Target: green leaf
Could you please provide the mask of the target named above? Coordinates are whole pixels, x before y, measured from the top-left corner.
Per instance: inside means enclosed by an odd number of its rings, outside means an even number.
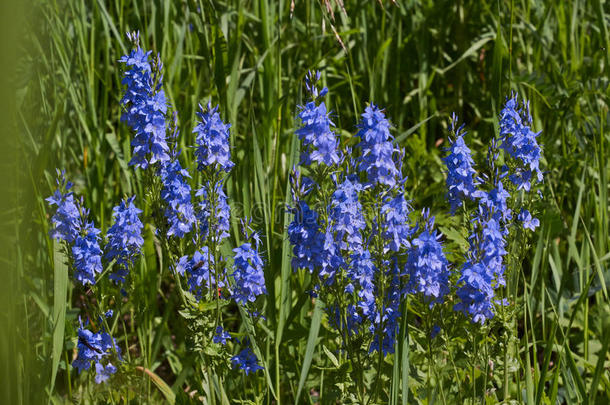
[[[306,350],[303,364],[301,369],[301,373],[295,401],[295,404],[299,402],[300,395],[306,381],[316,345],[318,335],[322,316],[322,308],[324,307],[324,303],[318,298],[315,303],[309,334],[306,346]]]
[[[58,367],[61,356],[64,343],[65,317],[66,311],[66,302],[68,286],[68,272],[67,259],[61,248],[61,243],[54,240],[54,289],[53,322],[52,359],[50,395],[54,387]]]

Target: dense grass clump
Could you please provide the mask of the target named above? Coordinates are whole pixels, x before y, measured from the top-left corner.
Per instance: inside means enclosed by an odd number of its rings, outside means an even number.
[[[393,403],[607,403],[610,399],[610,302],[608,297],[610,252],[609,9],[604,1],[472,1],[322,2],[254,0],[147,2],[57,0],[53,2],[33,1],[22,29],[12,91],[18,162],[12,182],[16,203],[5,215],[9,291],[2,340],[13,379],[7,380],[5,402],[19,404],[76,400],[85,403]],[[331,234],[338,254],[328,256]]]

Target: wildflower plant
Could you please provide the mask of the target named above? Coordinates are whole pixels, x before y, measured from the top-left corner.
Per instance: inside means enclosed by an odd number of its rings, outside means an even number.
[[[543,180],[539,167],[540,149],[535,140],[537,135],[527,126],[531,121],[526,104],[518,110],[516,96],[511,97],[502,111],[500,136],[492,141],[485,164],[477,166],[466,141],[464,126],[458,126],[457,115],[452,116],[450,146],[443,160],[447,168],[447,197],[450,215],[467,220],[466,227],[470,229],[469,248],[464,254],[464,260],[453,263],[448,260],[443,236],[435,226],[435,220],[426,207],[418,217],[411,205],[403,172],[405,152],[397,146],[391,134],[392,127],[383,110],[370,103],[361,116],[356,135],[341,149],[321,98],[328,94],[328,89],[317,90],[316,83],[321,75],[309,73],[305,82],[310,99],[297,115],[301,126],[295,131],[302,144],[301,168],[294,168],[290,177],[293,203],[289,210],[294,216],[286,231],[293,250],[292,266],[295,271],[303,270],[311,274],[311,296],[323,302],[330,327],[335,330],[350,368],[357,394],[355,401],[378,400],[381,392],[367,388],[367,380],[377,386],[383,378],[384,358],[395,353],[398,337],[410,333],[400,322],[406,315],[407,301],[415,309],[426,336],[428,367],[434,369],[431,339],[443,332],[441,325],[448,322],[485,324],[511,302],[506,298],[507,239],[513,237],[512,226],[516,219],[527,229],[534,229],[538,222],[522,204],[528,204],[523,193],[533,189],[532,179]],[[506,151],[508,165],[501,164],[500,151]]]
[[[135,195],[125,199],[113,208],[111,225],[102,239],[102,233],[91,220],[82,198],[78,200],[64,172],[57,172],[57,190],[46,200],[53,209],[50,234],[63,247],[76,284],[89,289],[82,296],[80,305],[88,320],[81,322],[77,332],[77,356],[71,365],[80,372],[95,369],[95,383],[102,384],[113,378],[133,378],[134,365],[125,365],[118,342],[111,334],[119,329],[118,317],[132,317],[122,311],[122,305],[136,289],[129,281],[130,271],[137,266],[146,238],[151,236],[160,249],[160,256],[170,258],[171,275],[182,306],[179,312],[191,333],[188,337],[189,350],[205,364],[204,374],[226,375],[232,368],[247,375],[263,369],[255,353],[260,355],[253,326],[265,318],[259,314],[258,298],[266,294],[263,247],[259,234],[253,229],[251,220],[242,220],[243,243],[231,249],[229,244],[231,212],[229,198],[225,191],[225,180],[233,165],[229,142],[229,124],[222,121],[217,107],[202,107],[194,127],[194,152],[197,172],[191,171],[181,162],[180,135],[177,112],[172,110],[164,95],[161,57],[151,58],[151,53],[140,46],[138,32],[127,35],[134,48],[119,60],[125,67],[122,83],[126,87],[121,102],[123,109],[122,119],[131,129],[132,156],[130,165],[141,172],[145,193],[143,200],[138,200]],[[250,326],[245,330],[230,330],[236,323],[225,324],[223,319],[230,306],[245,318]],[[111,305],[116,306],[117,320],[110,325],[106,320],[114,315]],[[192,184],[195,172],[203,184],[194,188]],[[95,322],[91,321],[93,313],[105,313]],[[93,289],[100,284],[120,287]],[[144,210],[136,207],[141,201],[144,205]],[[147,237],[145,228],[152,229]]]

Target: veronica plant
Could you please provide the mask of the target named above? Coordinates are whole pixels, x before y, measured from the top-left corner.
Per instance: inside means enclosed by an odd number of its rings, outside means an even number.
[[[531,178],[542,179],[539,167],[540,149],[535,140],[536,136],[527,125],[531,121],[526,104],[518,110],[516,97],[510,97],[502,112],[500,137],[492,142],[484,170],[477,172],[470,148],[466,145],[464,126],[458,126],[457,116],[452,116],[449,154],[443,159],[447,167],[447,197],[452,215],[472,220],[468,222],[471,231],[470,246],[462,263],[450,263],[445,253],[443,237],[435,227],[434,216],[425,208],[417,222],[405,189],[406,179],[403,175],[404,152],[397,147],[391,134],[391,125],[382,109],[373,104],[368,105],[361,117],[356,136],[342,150],[322,98],[328,93],[325,87],[319,92],[315,84],[321,75],[308,73],[306,87],[311,98],[300,110],[298,117],[301,126],[296,132],[303,145],[300,168],[294,168],[290,177],[293,203],[289,209],[295,215],[287,230],[293,249],[293,270],[304,269],[312,274],[311,294],[324,302],[330,326],[335,330],[352,369],[358,395],[357,401],[363,401],[369,391],[372,398],[378,398],[384,357],[394,353],[400,329],[399,321],[405,317],[406,301],[410,295],[428,339],[429,368],[434,368],[430,340],[442,330],[436,322],[453,317],[452,309],[466,315],[472,322],[484,324],[509,301],[495,292],[505,285],[507,243],[514,210],[520,209],[517,219],[528,229],[534,229],[538,222],[523,205],[525,196],[516,193],[532,190]],[[373,368],[375,376],[372,393],[366,386],[366,370]],[[500,165],[500,151],[505,151],[511,160],[508,165]]]

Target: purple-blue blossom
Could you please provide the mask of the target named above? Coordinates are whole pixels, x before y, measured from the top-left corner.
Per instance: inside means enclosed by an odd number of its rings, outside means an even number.
[[[263,369],[263,367],[259,365],[257,359],[255,355],[249,347],[244,348],[246,349],[241,350],[239,354],[231,358],[233,365],[233,369],[238,368],[245,371],[247,376],[250,372],[255,372],[259,370]]]
[[[230,220],[230,208],[227,196],[224,191],[222,181],[217,181],[214,186],[213,193],[210,191],[212,186],[210,181],[196,192],[196,196],[202,197],[196,216],[199,224],[199,228],[200,236],[205,239],[209,236],[217,243],[229,236]]]
[[[161,73],[162,65],[158,56],[154,71],[149,61],[151,52],[142,50],[138,44],[139,34],[128,34],[129,39],[134,43],[135,47],[129,54],[122,57],[119,61],[126,64],[126,69],[121,83],[127,87],[120,104],[125,108],[122,117],[136,134],[131,143],[133,150],[133,156],[129,163],[143,169],[157,162],[167,162],[170,158],[168,153],[169,149],[166,140],[166,122],[165,115],[167,111],[167,103],[164,92],[161,88],[162,84],[162,77]]]
[[[118,360],[122,361],[119,347],[116,344],[116,340],[108,333],[103,330],[99,332],[94,333],[87,329],[83,324],[79,317],[80,326],[78,330],[78,341],[77,345],[78,353],[77,358],[72,362],[72,366],[80,372],[84,370],[89,370],[92,362],[95,362],[96,376],[95,381],[99,384],[106,381],[118,369],[109,362],[105,365],[102,364],[103,359],[113,353],[115,349]]]
[[[381,350],[384,356],[394,353],[396,340],[399,328],[398,322],[401,314],[400,309],[401,297],[400,272],[396,262],[392,263],[386,259],[382,265],[386,270],[384,276],[388,282],[385,289],[385,295],[383,298],[381,308],[376,308],[374,315],[371,320],[370,332],[373,334],[373,339],[369,348],[369,352],[377,351]],[[382,292],[376,291],[379,295]]]
[[[418,236],[411,241],[412,247],[409,249],[407,262],[405,268],[405,273],[409,275],[409,279],[406,290],[410,293],[422,293],[429,305],[432,306],[436,303],[441,303],[445,295],[449,293],[449,263],[445,256],[440,239],[443,236],[439,234],[434,229],[434,217],[428,218],[428,212],[424,210],[424,218],[425,224],[424,228]]]
[[[291,207],[290,210],[294,215],[294,219],[289,225],[287,231],[290,242],[293,247],[293,251],[292,266],[294,270],[302,268],[308,269],[312,274],[320,262],[320,258],[324,245],[324,236],[320,231],[320,227],[318,223],[318,213],[310,208],[306,202],[301,200],[297,202],[295,207]]]
[[[358,194],[362,189],[362,185],[358,182],[356,177],[352,175],[347,177],[342,183],[338,184],[336,189],[332,194],[330,206],[330,214],[331,230],[338,245],[339,249],[344,250],[348,249],[356,252],[361,250],[363,241],[361,231],[365,229],[366,223],[362,211],[362,206],[358,199]]]
[[[195,210],[192,203],[191,192],[191,188],[187,180],[190,176],[187,170],[182,168],[179,159],[180,151],[177,147],[179,132],[177,124],[177,115],[174,113],[174,130],[168,139],[171,145],[170,150],[170,160],[163,163],[160,168],[159,175],[163,186],[161,192],[161,197],[165,204],[164,215],[169,226],[167,232],[167,236],[175,236],[178,238],[182,238],[192,230],[196,220]]]
[[[205,111],[202,105],[199,106],[201,111],[196,113],[200,119],[193,131],[196,135],[196,145],[195,154],[198,165],[198,170],[204,170],[204,168],[210,168],[214,171],[221,171],[229,172],[234,165],[231,159],[229,141],[229,129],[231,125],[223,122],[218,111],[218,106],[212,108],[210,103]]]
[[[540,225],[540,221],[537,218],[533,217],[529,211],[523,208],[522,208],[520,212],[517,217],[518,220],[522,222],[524,230],[525,229],[529,229],[534,232],[536,228]]]
[[[225,331],[221,325],[218,325],[216,328],[214,338],[213,336],[213,341],[214,343],[218,343],[224,345],[228,342],[226,341],[231,339],[231,337],[229,333]]]
[[[100,235],[100,230],[96,228],[92,222],[87,221],[89,210],[82,208],[80,221],[78,225],[78,234],[75,239],[71,249],[74,268],[74,276],[77,281],[83,285],[90,284],[95,285],[95,276],[103,271],[101,259],[102,253],[99,244]]]
[[[451,212],[454,213],[463,203],[466,198],[473,200],[475,198],[477,189],[476,172],[474,169],[474,162],[471,155],[471,152],[464,140],[465,131],[463,125],[457,128],[457,117],[454,113],[452,117],[451,129],[455,136],[454,139],[450,139],[449,155],[442,159],[447,167],[447,178],[446,182],[448,191],[447,197],[451,206]]]
[[[314,162],[328,166],[338,165],[341,159],[338,150],[338,140],[331,128],[335,126],[330,119],[324,101],[317,105],[315,101],[311,101],[300,107],[301,111],[299,112],[298,117],[302,126],[296,132],[303,145],[303,150],[301,154],[301,164],[311,165]]]
[[[78,201],[74,199],[73,192],[69,190],[72,188],[72,183],[66,180],[65,176],[65,172],[57,170],[57,188],[53,195],[46,199],[50,206],[57,206],[56,210],[51,219],[52,228],[50,232],[50,236],[57,241],[64,241],[70,244],[73,243],[78,234],[78,230],[80,219],[80,211]]]
[[[532,178],[535,174],[537,182],[543,181],[543,174],[539,167],[542,151],[536,139],[541,132],[535,133],[531,129],[532,118],[529,111],[529,102],[524,102],[519,108],[518,95],[514,94],[508,98],[500,114],[500,134],[501,148],[507,152],[517,163],[514,173],[509,176],[510,181],[517,186],[517,189],[523,189],[528,192],[533,184]]]
[[[141,253],[141,248],[144,242],[141,234],[143,225],[140,220],[139,215],[142,211],[135,206],[134,202],[135,196],[132,196],[113,209],[113,215],[114,223],[107,233],[107,243],[105,247],[105,253],[104,257],[109,261],[115,259],[119,269],[108,277],[117,283],[124,282],[130,268]]]
[[[366,173],[370,185],[377,185],[377,184],[394,187],[400,177],[400,173],[394,160],[394,154],[399,151],[394,147],[392,142],[393,138],[390,132],[391,125],[384,115],[383,111],[373,104],[366,107],[365,112],[361,115],[362,119],[359,125],[359,131],[356,136],[360,137],[360,142],[358,145],[361,151],[358,166],[360,171]]]
[[[454,307],[455,310],[471,316],[473,322],[478,322],[482,324],[493,316],[495,290],[498,286],[505,285],[504,276],[504,267],[503,258],[506,254],[504,236],[506,232],[496,216],[484,216],[484,210],[480,210],[473,223],[474,231],[470,238],[471,247],[468,253],[467,260],[461,268],[461,275],[457,283],[458,285],[457,294],[460,300]]]
[[[232,298],[241,305],[245,305],[249,302],[254,302],[259,295],[266,294],[265,282],[263,269],[264,263],[259,251],[260,243],[260,239],[256,232],[250,232],[249,225],[245,220],[242,224],[244,231],[247,240],[251,240],[251,242],[247,242],[234,249],[234,271],[232,275],[235,283],[232,294]]]
[[[308,102],[303,106],[299,106],[300,111],[298,115],[301,126],[296,132],[299,138],[302,142],[303,148],[301,155],[301,163],[307,165],[314,163],[323,164],[327,166],[331,166],[339,164],[341,160],[341,156],[338,148],[339,144],[336,136],[332,129],[334,125],[329,117],[329,113],[324,102],[316,103],[317,98],[325,95],[329,91],[325,86],[319,93],[315,83],[320,77],[319,71],[315,75],[310,71],[306,79],[306,87],[312,96],[312,100]]]
[[[382,237],[388,242],[384,247],[384,252],[392,251],[397,252],[404,248],[409,248],[411,245],[410,240],[414,230],[409,223],[409,215],[411,212],[411,207],[409,202],[405,197],[405,191],[403,187],[400,187],[396,196],[388,196],[381,208],[381,212],[383,216],[381,225],[382,231]]]
[[[192,257],[182,256],[175,265],[176,272],[182,276],[187,276],[187,281],[190,291],[195,294],[198,299],[202,297],[204,288],[208,290],[216,290],[225,286],[224,278],[217,281],[214,272],[214,255],[209,250],[207,246],[203,246],[200,250],[195,251]]]
[[[353,288],[357,286],[357,292],[358,300],[357,305],[364,316],[370,319],[375,312],[375,275],[377,271],[369,250],[364,250],[353,255],[347,271],[347,275]]]

